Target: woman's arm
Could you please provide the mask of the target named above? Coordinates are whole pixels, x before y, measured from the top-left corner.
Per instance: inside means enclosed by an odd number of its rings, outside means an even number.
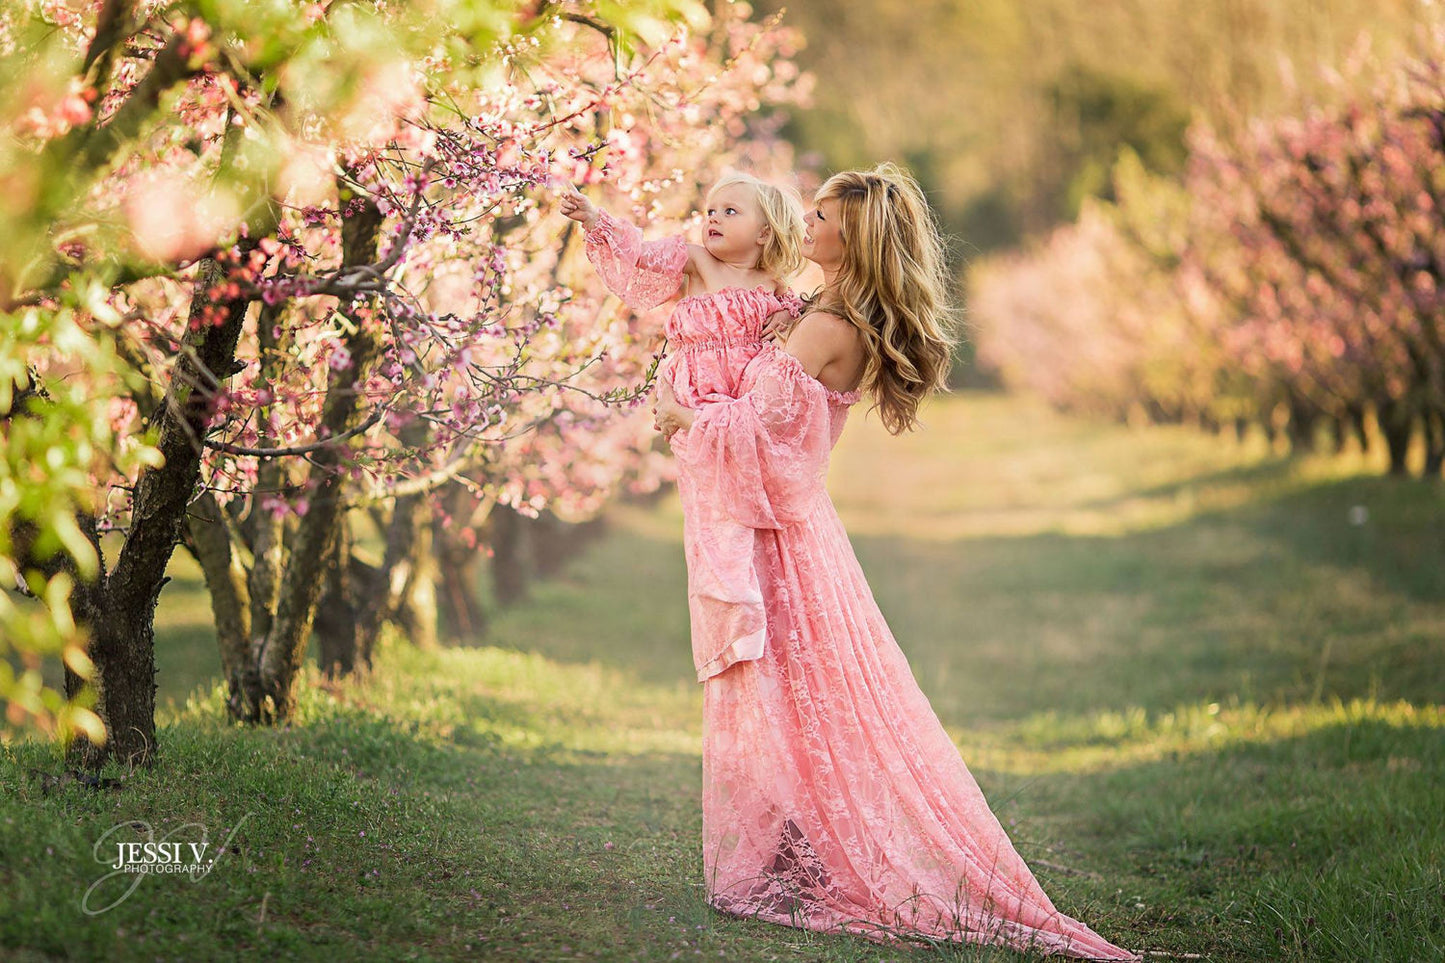
[[[832,444],[832,415],[824,387],[805,370],[803,361],[786,351],[776,349],[759,352],[745,369],[738,398],[705,402],[693,411],[682,407],[661,388],[656,408],[658,426],[669,433],[669,442],[681,473],[685,473],[699,496],[718,506],[737,523],[755,529],[776,529],[805,517],[821,494]]]

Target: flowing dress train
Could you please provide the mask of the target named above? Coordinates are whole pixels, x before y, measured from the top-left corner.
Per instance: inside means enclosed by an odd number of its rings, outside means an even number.
[[[766,646],[704,677],[703,819],[705,884],[708,902],[719,911],[817,931],[847,931],[890,943],[912,935],[1104,960],[1140,959],[1055,908],[1011,843],[919,687],[875,600],[824,485],[828,457],[859,394],[828,390],[782,349],[769,344],[747,365],[737,399],[701,403],[694,424],[672,435],[688,540],[705,545],[711,537],[701,505],[756,528],[753,562],[767,616]]]

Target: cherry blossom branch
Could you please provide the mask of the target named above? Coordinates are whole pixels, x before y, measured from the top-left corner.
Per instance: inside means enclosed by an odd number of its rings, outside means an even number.
[[[363,434],[383,419],[390,409],[386,407],[378,407],[367,419],[353,427],[334,436],[303,445],[277,448],[263,448],[242,446],[208,439],[202,440],[205,447],[220,452],[239,456],[258,457],[279,457],[305,455],[339,443],[357,435]]]

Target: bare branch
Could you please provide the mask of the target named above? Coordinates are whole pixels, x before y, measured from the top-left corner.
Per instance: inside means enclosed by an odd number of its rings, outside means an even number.
[[[280,448],[254,448],[230,444],[204,438],[203,443],[206,447],[216,451],[239,456],[274,457],[304,455],[336,444],[363,433],[381,421],[389,409],[385,406],[380,406],[367,419],[352,428],[326,439],[321,439],[305,445]]]

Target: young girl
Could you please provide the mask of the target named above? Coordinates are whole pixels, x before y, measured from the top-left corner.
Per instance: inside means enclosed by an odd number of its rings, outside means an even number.
[[[575,190],[560,199],[563,213],[586,228],[586,251],[608,288],[634,309],[646,310],[682,293],[663,330],[675,350],[658,366],[659,390],[687,406],[738,398],[743,370],[764,347],[777,326],[769,320],[782,312],[797,318],[803,305],[784,282],[802,267],[803,220],[800,204],[779,188],[742,173],[722,177],[706,195],[704,243],[689,245],[681,235],[645,242],[639,229],[602,211]],[[757,530],[777,527],[764,519],[730,517],[717,503],[696,498],[691,483],[678,478],[685,522],[684,535],[693,654],[699,682],[739,661],[759,658],[766,642],[766,619],[754,561]]]

